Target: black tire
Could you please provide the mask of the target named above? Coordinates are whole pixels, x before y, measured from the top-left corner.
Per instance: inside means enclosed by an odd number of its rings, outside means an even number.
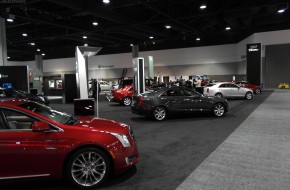
[[[261,93],[261,89],[259,88],[258,87],[255,91],[256,94],[260,94]]]
[[[245,95],[245,99],[249,100],[253,99],[253,93],[251,92],[247,92]]]
[[[222,97],[224,96],[220,93],[216,93],[215,96],[218,97]]]
[[[68,160],[65,173],[68,180],[70,184],[78,188],[83,189],[90,189],[95,188],[99,186],[106,180],[109,175],[111,168],[111,163],[107,155],[102,151],[96,148],[84,148],[74,153]]]
[[[166,108],[161,106],[157,106],[153,111],[153,117],[155,120],[160,121],[165,120],[167,116],[167,112]]]
[[[220,117],[225,115],[226,111],[226,109],[224,105],[225,104],[219,103],[218,103],[214,105],[212,111],[212,112],[216,117]]]
[[[124,97],[122,103],[122,104],[126,106],[130,106],[132,102],[131,98],[129,97]]]

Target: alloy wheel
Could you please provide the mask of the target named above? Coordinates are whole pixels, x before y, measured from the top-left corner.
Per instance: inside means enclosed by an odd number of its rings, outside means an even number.
[[[261,89],[259,88],[258,87],[255,91],[256,94],[260,94],[261,93]]]
[[[126,106],[130,106],[131,104],[131,99],[129,97],[125,97],[123,100],[123,104]]]
[[[247,100],[251,100],[253,98],[253,94],[251,92],[247,92],[245,96]]]
[[[224,115],[225,111],[225,106],[223,104],[219,103],[215,105],[214,106],[213,111],[214,115],[220,117]]]
[[[153,112],[153,115],[156,120],[160,121],[165,119],[167,115],[166,109],[163,107],[156,107]]]

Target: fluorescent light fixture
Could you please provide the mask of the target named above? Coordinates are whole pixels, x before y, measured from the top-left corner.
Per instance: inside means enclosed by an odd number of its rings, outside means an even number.
[[[22,33],[22,36],[27,37],[29,35],[26,33]]]
[[[7,18],[7,22],[13,22],[14,20],[10,18]]]
[[[224,28],[227,30],[231,30],[231,28],[229,27]]]
[[[200,9],[206,9],[208,7],[204,4],[203,3],[200,7]]]
[[[95,26],[99,25],[98,24],[98,22],[93,22],[92,24]]]
[[[166,25],[165,27],[166,29],[170,29],[172,27],[170,25]]]
[[[103,3],[107,3],[106,4],[110,3],[110,0],[103,0]]]
[[[35,43],[30,43],[30,45],[35,46]]]
[[[198,36],[198,38],[196,38],[196,41],[200,41],[201,40]]]
[[[38,49],[36,50],[39,52],[42,50]]]
[[[155,37],[151,36],[148,38],[152,39]]]
[[[83,36],[83,39],[87,39],[87,36]]]
[[[42,53],[42,56],[45,56],[45,53]]]

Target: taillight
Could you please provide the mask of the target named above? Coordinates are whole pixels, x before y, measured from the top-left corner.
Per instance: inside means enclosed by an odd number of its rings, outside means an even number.
[[[140,96],[139,103],[138,101],[138,106],[142,106],[143,100],[143,96]]]

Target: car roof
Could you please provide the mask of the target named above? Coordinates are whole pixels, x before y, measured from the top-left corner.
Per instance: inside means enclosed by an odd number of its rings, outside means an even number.
[[[24,103],[29,101],[30,100],[22,99],[10,98],[6,98],[4,99],[0,99],[0,107],[1,105],[4,106],[11,105],[16,106]]]

